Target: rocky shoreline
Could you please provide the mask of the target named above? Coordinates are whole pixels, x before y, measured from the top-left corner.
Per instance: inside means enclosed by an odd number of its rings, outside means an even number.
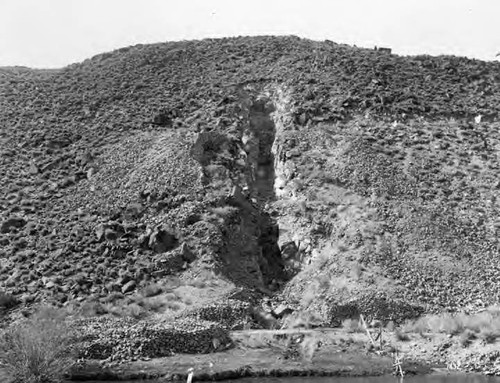
[[[478,343],[465,350],[461,345],[458,337],[451,338],[443,334],[426,334],[425,338],[417,334],[410,334],[407,339],[402,340],[396,335],[387,332],[383,334],[386,340],[381,348],[371,346],[366,334],[359,332],[351,333],[343,329],[317,329],[311,330],[300,329],[296,330],[248,330],[231,332],[232,347],[216,352],[201,354],[173,354],[169,357],[130,361],[110,365],[97,360],[88,360],[70,373],[70,379],[76,381],[115,381],[161,379],[165,381],[184,381],[191,370],[198,381],[209,381],[250,377],[325,376],[372,376],[389,375],[394,373],[395,351],[402,359],[402,368],[406,375],[440,373],[475,373],[500,376],[498,352]],[[322,342],[321,346],[310,350],[307,346],[315,343],[319,338]]]
[[[276,367],[271,363],[267,366],[254,366],[242,363],[241,359],[232,361],[232,366],[224,366],[220,368],[207,368],[203,365],[193,370],[196,381],[217,381],[229,379],[267,377],[292,377],[307,376],[324,377],[328,376],[335,377],[350,377],[390,375],[394,370],[389,359],[381,357],[369,357],[371,364],[367,365],[361,361],[367,356],[362,354],[357,355],[351,354],[352,364],[340,365],[338,358],[325,359],[310,365],[300,364],[295,362],[281,363]],[[147,380],[161,379],[163,381],[186,381],[190,369],[183,371],[180,367],[175,368],[174,363],[162,359],[151,361],[149,367],[144,364],[134,364],[107,369],[102,369],[95,365],[88,365],[72,372],[69,378],[73,381],[114,381]],[[433,367],[423,363],[407,362],[404,367],[407,375],[428,374],[434,371]],[[137,371],[133,371],[134,366],[144,368]],[[256,356],[247,355],[246,357],[251,359]]]
[[[192,370],[197,381],[213,381],[251,377],[334,376],[375,376],[396,374],[394,366],[399,359],[405,375],[419,375],[437,373],[462,373],[500,376],[500,355],[495,341],[488,341],[468,335],[466,343],[464,334],[468,331],[453,334],[438,332],[409,331],[403,327],[382,330],[380,339],[373,342],[377,333],[374,328],[370,329],[373,338],[367,337],[366,328],[343,323],[342,327],[330,328],[291,328],[279,330],[256,329],[244,330],[231,330],[227,325],[202,319],[198,317],[185,317],[163,322],[106,317],[82,318],[70,322],[75,334],[73,342],[79,351],[79,358],[67,375],[67,379],[74,381],[122,381],[141,380],[184,381]]]

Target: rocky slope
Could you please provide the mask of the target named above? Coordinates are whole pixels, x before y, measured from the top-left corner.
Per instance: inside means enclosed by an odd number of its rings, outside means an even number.
[[[255,292],[270,294],[294,307],[315,308],[332,323],[361,310],[381,318],[401,320],[426,311],[475,308],[500,301],[499,230],[500,64],[455,57],[401,57],[383,52],[290,37],[243,37],[134,46],[107,53],[59,70],[42,71],[23,68],[0,68],[0,288],[26,303],[45,300],[60,305],[89,301],[106,302],[110,295],[126,296],[173,275],[190,282],[208,270],[230,285],[198,306],[247,290],[246,300]]]

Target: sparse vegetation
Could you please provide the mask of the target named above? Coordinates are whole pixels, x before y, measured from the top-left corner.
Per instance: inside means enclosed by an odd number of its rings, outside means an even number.
[[[11,325],[0,334],[0,367],[4,368],[14,381],[20,383],[37,383],[60,382],[74,362],[75,350],[71,346],[72,333],[64,319],[64,314],[53,309],[46,308],[37,312],[29,319]]]
[[[410,340],[410,336],[407,334],[403,332],[398,329],[396,329],[394,333],[396,340],[400,341],[405,342]]]
[[[308,329],[312,328],[317,327],[323,323],[321,316],[317,313],[313,311],[298,311],[288,315],[284,319],[282,328],[292,329],[297,328],[303,328]]]
[[[465,329],[460,335],[460,342],[463,347],[468,347],[472,342],[472,341],[476,339],[477,337],[476,333],[469,329]]]
[[[364,333],[365,331],[359,319],[346,319],[342,321],[342,328],[348,333]]]
[[[160,294],[163,292],[163,288],[160,284],[156,283],[154,283],[147,285],[145,288],[141,290],[141,294],[145,297],[152,297]]]
[[[423,334],[427,332],[445,333],[452,335],[460,335],[464,345],[468,345],[472,340],[478,338],[482,339],[487,343],[493,343],[500,335],[500,310],[496,307],[491,307],[481,312],[469,315],[462,313],[453,315],[451,314],[429,315],[421,318],[416,321],[410,322],[403,326],[402,332],[414,332]]]

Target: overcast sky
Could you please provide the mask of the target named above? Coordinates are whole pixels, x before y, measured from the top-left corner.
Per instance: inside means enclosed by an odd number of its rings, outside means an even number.
[[[329,39],[337,42],[371,48],[375,45],[391,47],[397,54],[451,54],[493,60],[500,49],[500,0],[248,0],[244,1],[236,0],[0,0],[0,66],[17,65],[36,67],[59,67],[83,60],[96,54],[133,44],[212,37],[273,34],[277,35],[292,34],[319,40]]]

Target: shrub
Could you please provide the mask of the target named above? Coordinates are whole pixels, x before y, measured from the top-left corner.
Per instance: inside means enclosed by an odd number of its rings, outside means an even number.
[[[152,297],[160,294],[163,292],[163,288],[161,285],[154,283],[146,286],[141,292],[141,294],[145,297]]]
[[[500,336],[500,332],[496,331],[490,328],[486,328],[481,330],[480,334],[479,334],[482,340],[487,344],[491,344],[496,342],[497,338],[499,338]]]
[[[62,315],[50,310],[43,310],[26,320],[9,326],[0,336],[0,364],[14,380],[14,382],[35,383],[59,382],[63,380],[63,376],[73,364],[75,351],[71,346],[72,334]]]
[[[173,302],[168,302],[167,304],[166,302],[166,307],[171,310],[173,311],[177,311],[181,309],[182,307],[179,303]]]
[[[360,322],[358,319],[346,319],[342,321],[342,327],[346,332],[351,333],[357,333],[355,332],[361,333],[365,331]]]
[[[460,336],[460,342],[463,347],[468,347],[472,342],[474,340],[477,338],[476,334],[472,331],[468,329],[466,329]]]
[[[210,209],[211,212],[220,217],[225,218],[231,217],[238,213],[239,209],[233,206],[225,205],[227,206],[219,207],[215,207]]]
[[[124,307],[123,312],[123,316],[127,317],[131,317],[135,319],[142,319],[146,317],[147,313],[142,307],[135,303],[132,303]]]
[[[307,328],[305,329],[317,327],[323,323],[322,319],[316,312],[310,311],[296,311],[286,316],[283,320],[283,324],[282,328],[286,329]]]
[[[101,303],[97,302],[85,302],[80,308],[78,311],[78,315],[84,317],[93,317],[95,316],[107,314],[107,310],[106,309]]]
[[[150,299],[146,302],[145,306],[148,311],[156,312],[156,313],[164,311],[166,304],[165,300],[160,298],[156,298],[154,299]]]
[[[399,341],[405,342],[410,340],[410,336],[403,332],[398,329],[395,332],[395,338]]]
[[[454,335],[467,333],[463,337],[466,343],[472,339],[470,333],[478,334],[485,342],[490,343],[494,342],[500,335],[500,310],[494,307],[490,307],[484,311],[470,315],[461,313],[454,315],[449,314],[431,315],[420,318],[416,321],[407,323],[404,327],[406,332],[417,332],[421,333],[429,331],[432,332],[438,332]]]

